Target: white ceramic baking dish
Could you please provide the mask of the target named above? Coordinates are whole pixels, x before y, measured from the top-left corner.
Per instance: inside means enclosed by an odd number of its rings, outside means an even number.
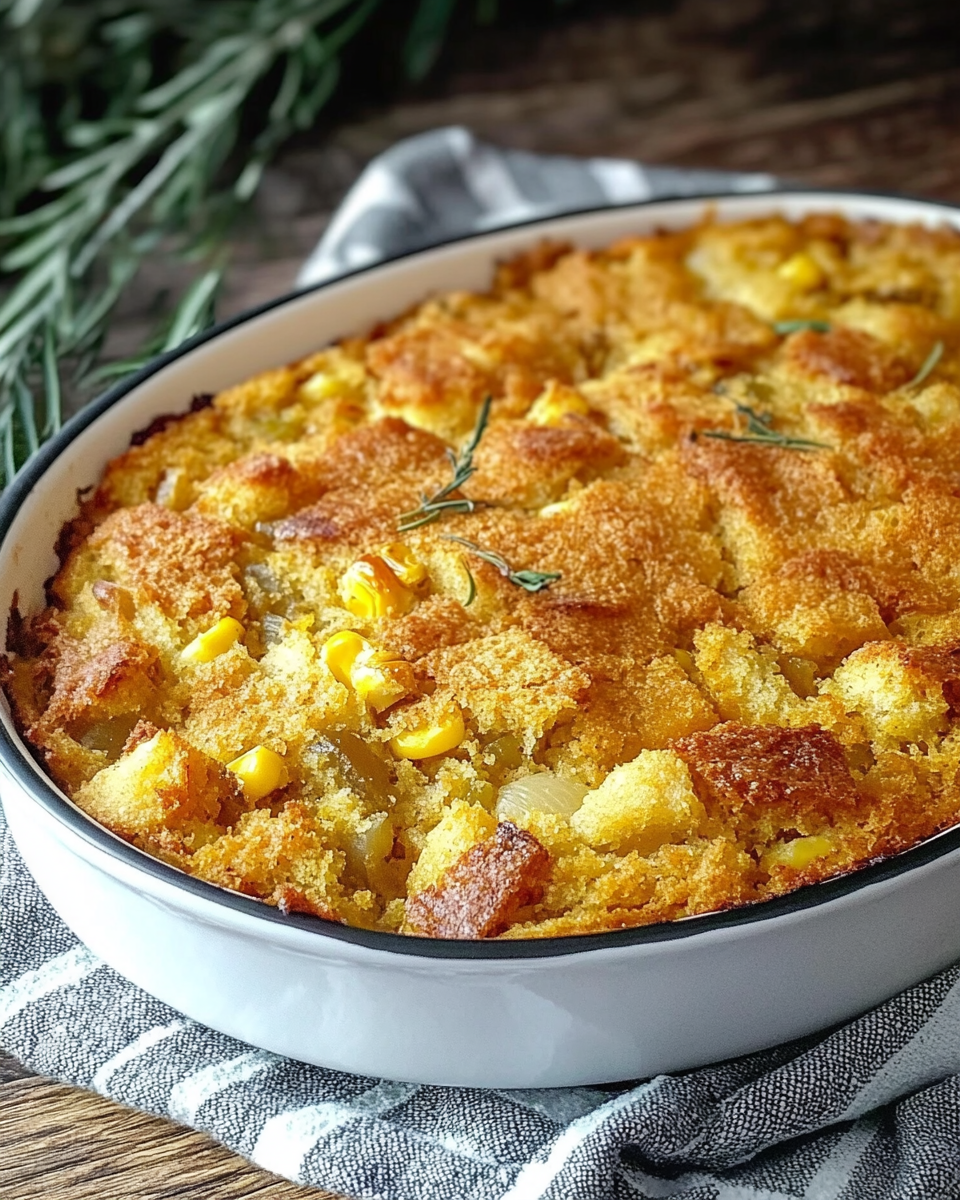
[[[363,931],[279,910],[184,875],[129,846],[87,818],[43,774],[14,730],[4,701],[0,731],[0,793],[18,848],[54,908],[83,941],[125,976],[187,1015],[261,1048],[347,1071],[428,1083],[507,1087],[555,1086],[628,1079],[681,1069],[766,1047],[846,1019],[960,958],[960,829],[952,830],[890,860],[767,903],[664,925],[561,939],[495,942],[448,942]],[[62,524],[75,513],[76,491],[95,483],[105,463],[126,448],[133,433],[161,414],[184,411],[196,393],[213,392],[395,314],[439,289],[484,288],[495,262],[550,237],[598,247],[626,235],[694,223],[709,202],[690,199],[576,214],[477,236],[358,272],[346,279],[277,301],[204,334],[120,385],[75,418],[20,474],[0,505],[0,612],[8,612],[15,592],[25,612],[42,605],[44,582],[57,568],[53,547]],[[711,199],[720,219],[829,211],[896,222],[960,225],[960,210],[933,203],[858,195],[794,192]]]

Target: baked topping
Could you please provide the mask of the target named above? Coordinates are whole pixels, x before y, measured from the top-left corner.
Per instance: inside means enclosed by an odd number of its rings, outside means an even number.
[[[651,923],[761,900],[899,851],[960,818],[960,497],[960,237],[952,231],[858,223],[820,215],[793,224],[779,217],[630,239],[597,253],[547,245],[499,268],[490,293],[436,296],[386,326],[231,388],[181,418],[156,421],[114,462],[59,541],[64,557],[44,613],[11,616],[5,683],[18,721],[54,778],[95,819],[181,870],[283,907],[367,927],[442,937],[551,936]]]

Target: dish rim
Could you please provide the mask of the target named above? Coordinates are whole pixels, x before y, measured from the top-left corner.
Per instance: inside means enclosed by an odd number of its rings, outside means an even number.
[[[96,850],[187,894],[259,920],[376,951],[424,958],[497,960],[547,958],[682,940],[703,933],[732,929],[806,912],[898,877],[960,850],[960,823],[908,849],[846,873],[767,900],[665,922],[590,933],[518,939],[437,939],[350,926],[310,914],[282,912],[279,908],[189,874],[150,855],[95,821],[57,789],[26,741],[22,750],[4,723],[0,721],[0,758],[16,783],[53,819]],[[225,319],[157,357],[86,404],[27,462],[0,496],[0,547],[37,482],[80,434],[141,384],[203,344],[294,300],[432,251],[488,239],[564,219],[593,216],[679,202],[687,203],[818,195],[851,201],[870,199],[904,201],[955,214],[960,231],[960,204],[883,190],[855,190],[783,184],[755,191],[717,191],[701,195],[677,195],[553,212],[495,228],[475,231],[400,253],[286,293]]]

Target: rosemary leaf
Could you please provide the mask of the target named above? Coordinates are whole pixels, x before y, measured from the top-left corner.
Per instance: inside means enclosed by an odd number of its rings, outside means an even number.
[[[747,422],[743,434],[725,430],[708,430],[703,432],[702,436],[712,439],[743,443],[753,443],[783,449],[802,451],[831,448],[826,444],[807,439],[793,437],[772,429],[772,417],[768,414],[758,413],[749,406],[736,403],[736,414]]]
[[[60,380],[57,362],[55,334],[52,325],[48,324],[45,329],[41,364],[42,368],[46,416],[42,432],[43,438],[48,438],[59,430],[62,419],[62,404]]]
[[[474,600],[477,592],[475,579],[465,560],[463,563],[468,582],[468,592],[467,597],[463,604],[465,608],[470,606]]]
[[[196,278],[159,337],[155,336],[129,364],[111,364],[114,374],[203,327],[212,317],[213,303],[224,268],[231,229],[258,186],[265,166],[293,132],[311,127],[338,85],[341,52],[375,17],[394,29],[397,18],[385,0],[238,0],[208,5],[182,0],[86,0],[0,0],[0,259],[6,278],[0,278],[0,485],[60,423],[61,381],[70,378],[80,402],[107,372],[95,362],[115,306],[147,256],[162,248],[166,257],[197,264]],[[418,78],[436,59],[460,0],[416,0],[395,53]],[[459,483],[453,482],[423,514],[434,520],[445,511],[472,511],[472,501],[447,501]],[[488,20],[497,6],[486,0],[478,14],[473,0],[468,9]]]
[[[404,64],[409,78],[416,82],[422,80],[429,72],[440,52],[457,0],[420,0],[404,49]]]
[[[211,323],[212,308],[215,296],[223,277],[223,268],[215,267],[205,273],[191,285],[180,304],[162,349],[167,350],[173,349]]]
[[[915,376],[906,384],[906,388],[915,388],[922,384],[936,368],[940,361],[944,352],[944,343],[938,340],[934,345]]]
[[[27,444],[28,453],[32,455],[39,447],[39,438],[36,423],[33,398],[26,384],[21,378],[17,378],[14,383],[16,401],[21,427],[24,432]]]
[[[790,319],[773,323],[773,331],[782,337],[793,333],[807,330],[816,332],[825,333],[830,331],[831,325],[829,321],[814,319]]]
[[[8,482],[15,476],[16,468],[15,440],[13,422],[14,409],[12,405],[0,410],[0,440],[4,473]]]
[[[498,553],[483,548],[468,539],[455,535],[443,535],[444,539],[461,545],[481,560],[491,565],[510,582],[528,592],[536,593],[562,577],[560,572],[542,572],[525,569],[516,570]]]
[[[475,428],[469,440],[457,456],[451,450],[447,451],[453,472],[452,480],[429,497],[423,494],[418,508],[402,514],[398,518],[398,532],[407,532],[438,520],[446,512],[472,513],[477,508],[477,502],[464,498],[450,499],[451,494],[461,488],[475,472],[473,457],[488,423],[492,398],[488,395],[482,403]]]

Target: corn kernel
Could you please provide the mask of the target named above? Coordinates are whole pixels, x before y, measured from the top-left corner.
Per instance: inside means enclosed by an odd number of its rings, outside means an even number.
[[[351,683],[358,695],[379,713],[409,693],[413,683],[412,671],[408,663],[387,652],[368,646],[357,657],[351,670]]]
[[[695,666],[695,662],[693,656],[687,651],[681,648],[675,648],[672,652],[674,658],[679,664],[684,672],[689,675],[693,670]]]
[[[319,401],[335,397],[355,395],[363,390],[366,379],[366,371],[360,362],[341,360],[334,366],[325,370],[321,370],[308,377],[300,386],[300,394],[310,401]]]
[[[132,594],[126,589],[110,581],[104,580],[95,580],[92,585],[91,589],[94,600],[105,611],[114,613],[127,621],[132,621],[135,616],[135,606]]]
[[[286,768],[282,756],[266,747],[261,745],[245,753],[227,764],[227,769],[237,775],[246,798],[252,801],[260,800],[284,784],[287,777]]]
[[[230,649],[244,635],[244,626],[233,617],[223,617],[212,628],[194,638],[182,651],[182,657],[190,661],[202,663],[209,663]]]
[[[320,371],[311,376],[300,385],[300,392],[309,400],[323,400],[341,394],[344,389],[340,380],[334,375],[324,371]]]
[[[376,711],[381,711],[408,694],[413,679],[407,663],[388,652],[376,649],[368,640],[352,631],[342,631],[327,639],[321,650],[321,657],[338,681],[351,688]],[[405,673],[411,676],[407,681],[402,678]]]
[[[394,542],[381,549],[380,555],[401,582],[408,588],[414,588],[423,583],[428,577],[428,572],[425,564],[415,556],[409,546],[401,542]]]
[[[188,507],[195,497],[194,489],[186,470],[178,467],[165,470],[157,487],[154,499],[156,504],[162,505],[175,511],[182,511]]]
[[[819,834],[794,839],[776,846],[769,856],[773,863],[801,870],[805,868],[818,859],[827,855],[832,850],[832,842],[826,837]]]
[[[379,555],[364,555],[348,568],[341,580],[340,590],[346,607],[356,616],[367,619],[374,619],[406,613],[412,608],[415,601],[413,593],[401,583],[394,572]]]
[[[591,411],[588,402],[578,393],[570,388],[563,388],[550,384],[536,400],[527,414],[527,419],[535,424],[543,426],[554,426],[560,424],[564,417],[568,415],[587,416]]]
[[[457,747],[465,738],[465,726],[461,710],[458,708],[447,711],[437,722],[396,735],[389,744],[396,755],[402,758],[414,760],[427,758],[447,753]]]
[[[823,272],[814,259],[808,253],[800,252],[795,254],[780,264],[777,273],[779,277],[793,286],[801,290],[812,290],[820,286],[824,280]]]
[[[570,500],[561,500],[547,505],[540,509],[538,515],[542,517],[549,517],[561,515],[572,510],[573,505]]]
[[[351,672],[358,655],[371,644],[360,635],[350,630],[343,630],[329,637],[321,648],[321,659],[339,682],[347,686],[352,686]]]

